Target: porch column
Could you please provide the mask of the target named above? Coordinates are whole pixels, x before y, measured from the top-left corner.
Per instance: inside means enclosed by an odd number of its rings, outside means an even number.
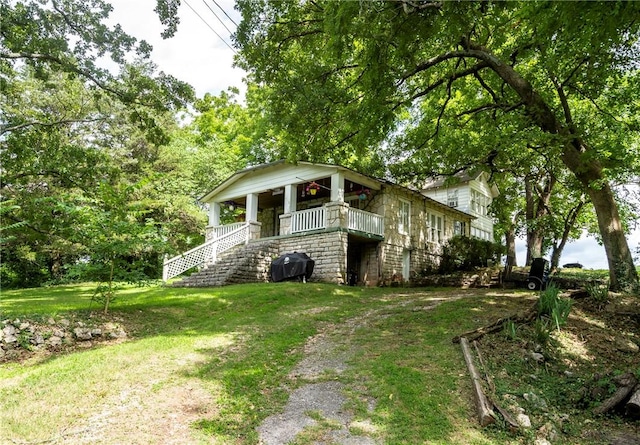
[[[246,222],[258,222],[258,194],[252,193],[246,196]]]
[[[208,214],[209,218],[209,226],[216,226],[220,225],[220,216],[221,208],[220,203],[216,202],[210,202],[209,205],[209,210]]]
[[[295,211],[297,207],[297,186],[293,184],[287,184],[284,188],[284,214],[289,214]]]
[[[345,180],[343,172],[338,172],[331,175],[331,196],[330,200],[334,202],[344,202],[344,188]]]

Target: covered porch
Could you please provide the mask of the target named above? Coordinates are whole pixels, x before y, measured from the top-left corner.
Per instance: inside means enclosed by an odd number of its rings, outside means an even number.
[[[270,173],[269,169],[249,171],[240,183],[232,184],[217,193],[213,192],[204,197],[209,206],[209,224],[207,228],[207,240],[216,238],[238,226],[231,224],[221,224],[221,216],[224,209],[242,209],[239,220],[235,224],[247,224],[251,226],[250,239],[292,235],[321,230],[340,228],[380,239],[384,238],[384,219],[379,213],[381,205],[374,200],[382,185],[377,181],[344,168],[313,164],[292,166],[285,163]]]

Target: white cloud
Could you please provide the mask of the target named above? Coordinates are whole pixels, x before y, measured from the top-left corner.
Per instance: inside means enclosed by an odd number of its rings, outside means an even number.
[[[565,247],[559,262],[560,266],[567,263],[581,263],[585,268],[592,269],[608,269],[608,263],[604,247],[598,244],[594,237],[583,236],[578,240],[568,243]],[[526,257],[526,241],[523,239],[518,239],[516,252],[517,256],[518,265],[524,266]],[[640,228],[630,234],[627,238],[629,246],[633,253],[640,244]],[[550,251],[546,258],[550,260]]]
[[[242,79],[245,75],[244,71],[232,67],[234,52],[204,23],[202,19],[231,45],[231,39],[228,31],[204,4],[195,0],[188,2],[199,14],[201,19],[183,1],[179,10],[180,23],[176,34],[172,39],[163,40],[160,35],[163,27],[154,11],[156,0],[111,0],[114,10],[111,15],[111,23],[119,23],[126,32],[140,40],[145,40],[153,46],[152,60],[162,71],[190,84],[195,88],[197,96],[201,97],[206,93],[217,94],[231,86],[239,88],[243,96],[245,89]],[[240,19],[238,12],[233,9],[234,0],[218,0],[217,2],[238,24]],[[235,30],[235,26],[213,2],[209,2],[210,7],[231,31]]]

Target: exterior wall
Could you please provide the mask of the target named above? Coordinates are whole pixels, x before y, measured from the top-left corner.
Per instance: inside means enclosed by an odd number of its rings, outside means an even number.
[[[484,196],[489,204],[492,202],[493,191],[482,173],[475,179],[462,183],[447,187],[441,187],[424,190],[423,193],[429,197],[444,204],[449,204],[449,199],[452,194],[457,193],[458,203],[457,209],[470,214],[476,217],[471,223],[470,228],[470,235],[493,241],[493,220],[491,216],[487,214],[484,215],[472,208],[472,195],[473,191],[478,192]]]
[[[427,269],[431,269],[439,264],[442,244],[453,235],[455,218],[445,211],[429,206],[429,201],[424,199],[417,195],[399,187],[384,187],[383,211],[377,212],[385,215],[385,239],[380,244],[379,252],[380,270],[379,279],[384,283],[408,280]],[[410,219],[408,232],[403,234],[399,231],[401,204],[402,200],[410,203]],[[435,217],[436,226],[432,226],[432,217]],[[409,276],[406,274],[408,268]]]
[[[261,210],[258,215],[258,221],[262,224],[260,236],[262,238],[271,237],[279,234],[280,224],[279,216],[278,215],[282,214],[284,209],[283,206],[281,206],[274,208],[269,208]]]
[[[345,231],[337,230],[322,232],[315,234],[304,234],[287,237],[280,239],[280,244],[279,248],[280,254],[295,252],[300,252],[305,253],[315,261],[314,272],[310,281],[320,281],[341,284],[346,283],[347,273],[347,255],[348,235]]]

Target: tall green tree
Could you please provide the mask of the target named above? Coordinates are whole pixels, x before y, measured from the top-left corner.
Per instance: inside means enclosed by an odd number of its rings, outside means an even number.
[[[154,172],[161,145],[168,143],[168,134],[175,125],[172,114],[193,101],[193,89],[187,84],[157,71],[150,59],[151,46],[128,35],[118,26],[108,26],[104,23],[113,8],[107,1],[53,0],[23,1],[0,0],[0,104],[0,199],[3,203],[2,284],[36,285],[44,281],[61,278],[69,266],[98,253],[92,248],[91,239],[76,236],[86,224],[83,214],[108,215],[99,192],[103,186],[126,190],[134,184],[144,184],[147,209],[138,224],[153,218],[157,234],[166,236],[166,245],[179,249],[190,243],[190,230],[202,224],[194,202],[173,194],[181,178],[172,171]],[[164,223],[177,229],[168,235],[163,231]]]
[[[293,2],[239,0],[238,5],[243,17],[235,38],[241,50],[240,65],[251,73],[252,80],[269,88],[268,103],[274,125],[287,135],[283,139],[293,157],[315,159],[326,156],[344,160],[350,155],[367,157],[373,147],[395,146],[393,162],[412,160],[409,164],[414,172],[439,170],[480,163],[493,167],[500,157],[519,157],[520,147],[508,144],[512,132],[537,132],[536,139],[547,139],[535,149],[539,156],[558,159],[576,179],[594,207],[609,264],[611,287],[615,289],[637,285],[638,280],[611,183],[638,167],[639,63],[640,4],[636,2],[461,2],[449,1]],[[485,138],[484,147],[476,141]]]

